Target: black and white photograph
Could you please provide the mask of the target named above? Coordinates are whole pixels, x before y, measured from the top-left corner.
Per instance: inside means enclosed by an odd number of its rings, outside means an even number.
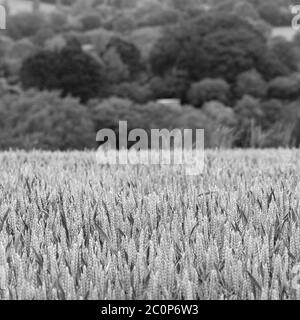
[[[199,316],[203,301],[300,300],[300,0],[0,0],[0,304],[13,301],[76,301],[98,301],[97,316],[134,317],[138,315]],[[141,311],[135,302],[142,301],[146,307]]]

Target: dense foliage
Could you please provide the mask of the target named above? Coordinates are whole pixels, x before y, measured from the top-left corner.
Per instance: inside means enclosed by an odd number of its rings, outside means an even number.
[[[42,51],[37,54],[32,56],[25,60],[20,71],[20,78],[22,85],[25,89],[32,88],[36,88],[42,90],[61,90],[63,96],[70,95],[75,97],[79,97],[82,102],[86,102],[90,99],[95,98],[100,96],[101,88],[105,82],[102,66],[92,57],[82,51],[81,46],[74,45],[71,43],[59,51],[52,51],[48,50]]]
[[[291,130],[299,124],[300,52],[299,35],[292,40],[272,36],[272,28],[290,23],[292,17],[288,9],[290,0],[267,0],[263,2],[256,0],[210,0],[206,1],[196,0],[183,1],[179,0],[126,0],[56,1],[40,1],[33,12],[20,12],[8,16],[8,29],[0,33],[0,70],[1,111],[8,102],[13,108],[7,112],[12,113],[17,102],[27,98],[27,89],[57,91],[63,97],[72,96],[80,100],[84,119],[91,119],[94,125],[85,131],[95,132],[104,126],[107,114],[101,107],[95,120],[92,105],[104,105],[116,98],[128,101],[123,115],[136,128],[144,125],[136,108],[141,105],[148,110],[147,117],[161,119],[166,128],[173,127],[174,123],[181,124],[181,119],[191,118],[189,111],[209,117],[210,132],[217,128],[230,132],[229,145],[242,147],[269,146],[298,146],[300,139],[299,130]],[[157,107],[156,99],[180,99],[183,110],[174,115],[170,109],[161,105]],[[117,122],[120,115],[112,103],[110,118]],[[45,108],[38,91],[34,91],[37,96],[35,100],[39,108]],[[65,148],[83,148],[82,144],[66,143]],[[49,149],[64,148],[55,139]],[[52,10],[43,11],[43,2],[52,5]],[[8,148],[7,143],[2,138],[1,147]],[[282,136],[278,133],[274,142],[274,134],[279,130]],[[292,119],[293,126],[285,125]],[[216,118],[216,109],[221,114]],[[18,147],[27,147],[19,142]],[[49,115],[41,111],[45,118]],[[27,135],[26,130],[19,135]],[[260,138],[265,143],[257,143]],[[157,124],[149,120],[152,126]],[[3,123],[10,123],[4,118]],[[60,105],[66,104],[62,99]],[[6,130],[3,125],[1,132]],[[91,140],[86,146],[91,146]]]

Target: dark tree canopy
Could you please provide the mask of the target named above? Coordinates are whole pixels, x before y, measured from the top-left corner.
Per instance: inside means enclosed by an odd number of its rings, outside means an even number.
[[[80,98],[81,102],[85,102],[100,95],[103,88],[104,80],[102,67],[93,57],[82,51],[81,47],[73,43],[71,43],[60,51],[56,51],[44,50],[35,55],[30,57],[24,61],[20,73],[21,82],[24,88],[37,88],[41,90],[60,90],[63,96],[71,95]]]
[[[153,72],[160,76],[174,69],[183,70],[187,72],[191,81],[197,81],[208,77],[225,79],[230,82],[234,82],[238,74],[256,68],[266,79],[284,73],[284,69],[275,55],[273,57],[269,51],[266,38],[250,24],[245,20],[233,14],[225,13],[221,14],[203,15],[187,23],[179,24],[174,28],[166,30],[164,35],[158,42],[152,51],[150,57],[150,62]]]
[[[130,72],[132,76],[134,76],[138,74],[143,68],[142,59],[141,54],[138,48],[132,43],[118,37],[112,37],[109,42],[107,47],[109,48],[112,47],[116,50],[120,57],[123,63],[128,66]]]

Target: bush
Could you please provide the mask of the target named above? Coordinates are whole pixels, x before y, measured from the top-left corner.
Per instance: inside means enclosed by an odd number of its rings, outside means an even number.
[[[186,71],[190,82],[196,82],[206,78],[223,78],[231,84],[235,82],[237,76],[241,73],[255,68],[267,79],[274,76],[282,75],[288,71],[275,54],[268,47],[267,39],[249,22],[241,17],[233,14],[225,14],[212,12],[200,15],[197,19],[193,19],[184,23],[180,23],[167,29],[151,51],[149,61],[154,74],[160,76],[164,75],[175,69]]]
[[[14,42],[11,38],[4,36],[0,36],[0,59],[4,59],[10,51],[11,51],[14,44]]]
[[[24,92],[20,95],[6,95],[0,102],[0,149],[16,148],[29,150],[34,148],[36,149],[55,150],[80,149],[95,147],[95,134],[92,121],[88,110],[75,99],[70,97],[64,98],[60,98],[58,93],[29,91]]]
[[[35,13],[27,13],[23,12],[9,17],[7,23],[7,32],[9,36],[16,40],[24,38],[33,36],[44,27],[47,25],[46,19],[43,15]]]
[[[188,93],[188,99],[189,103],[199,108],[207,101],[216,100],[227,104],[230,91],[230,86],[225,80],[221,79],[212,79],[208,78],[198,82],[192,84]]]
[[[234,11],[237,15],[246,19],[257,21],[260,19],[260,16],[258,12],[254,6],[252,4],[245,1],[240,1],[242,2],[237,2],[234,6]]]
[[[38,48],[28,39],[22,39],[20,40],[15,42],[12,48],[10,53],[9,58],[14,59],[23,60],[34,54],[38,51]]]
[[[46,41],[44,46],[46,50],[55,51],[59,51],[63,49],[67,44],[67,43],[63,36],[59,35],[58,35],[46,40]]]
[[[211,102],[206,102],[203,106],[201,110],[207,115],[215,122],[221,125],[222,126],[233,127],[236,125],[237,121],[235,113],[233,109],[229,107],[225,106],[225,105],[218,101],[209,101]]]
[[[163,77],[155,77],[150,80],[150,87],[153,93],[153,97],[157,99],[172,98],[180,99],[184,104],[187,100],[187,94],[189,87],[189,83],[186,77],[186,72],[174,71],[169,73]]]
[[[54,37],[55,34],[53,30],[49,27],[45,27],[40,30],[31,38],[33,43],[38,46],[43,47],[47,41],[48,40]]]
[[[87,42],[92,44],[97,54],[100,56],[104,53],[107,47],[107,46],[114,34],[113,32],[106,30],[102,28],[98,28],[100,29],[93,30],[85,33],[86,39],[87,37]]]
[[[300,79],[297,77],[278,77],[270,81],[268,88],[268,94],[269,98],[284,99],[289,100],[293,100],[300,96]]]
[[[90,12],[92,13],[87,13],[81,16],[79,20],[81,23],[83,27],[83,31],[87,31],[99,28],[100,26],[101,28],[101,22],[99,14],[95,12]]]
[[[117,96],[121,98],[129,99],[136,103],[140,103],[141,104],[146,103],[151,100],[153,94],[151,88],[147,85],[143,85],[136,82],[125,82],[115,87],[113,91],[115,96]]]
[[[235,112],[240,120],[244,123],[244,122],[248,122],[254,119],[257,124],[263,116],[263,112],[261,106],[260,100],[251,96],[247,95],[245,95],[239,100],[238,100],[234,108]]]
[[[150,27],[157,26],[162,26],[176,23],[179,19],[179,13],[175,10],[166,9],[162,9],[158,12],[150,12],[136,21],[139,27],[143,27],[150,26]]]
[[[101,65],[91,56],[82,51],[80,44],[74,43],[65,47],[60,51],[51,51],[45,50],[25,60],[20,71],[20,77],[22,85],[25,89],[32,88],[37,88],[41,90],[60,90],[63,96],[70,95],[80,98],[81,102],[85,103],[90,99],[98,97],[103,89],[104,81],[104,76]]]
[[[49,14],[49,18],[50,24],[51,27],[54,31],[59,32],[63,31],[67,26],[68,22],[68,18],[66,14],[59,12],[56,11]]]
[[[252,71],[248,71],[241,74],[237,77],[236,83],[234,91],[235,95],[239,98],[243,97],[245,95],[249,95],[255,97],[260,98],[265,96],[267,92],[267,84],[260,74],[255,70],[250,70]]]
[[[107,45],[107,48],[114,48],[118,54],[124,64],[129,68],[130,74],[133,78],[134,77],[144,70],[144,67],[142,63],[142,59],[141,54],[139,50],[134,44],[119,37],[114,36],[116,37],[112,37]]]
[[[136,22],[132,16],[131,14],[127,14],[123,13],[113,18],[108,24],[111,28],[109,29],[112,29],[118,32],[123,33],[129,32],[134,30],[137,26]]]
[[[281,63],[287,67],[290,72],[295,72],[298,68],[298,64],[299,58],[298,58],[296,53],[296,49],[293,43],[284,39],[280,37],[279,37],[275,39],[274,38],[271,44],[271,49],[273,53],[274,53]]]
[[[103,62],[105,75],[108,83],[111,85],[118,84],[124,81],[125,81],[129,80],[130,76],[130,72],[128,67],[122,60],[119,54],[115,48],[111,47],[101,56]]]
[[[276,123],[280,121],[284,118],[286,110],[284,106],[282,101],[277,99],[271,99],[261,103],[261,107],[263,112],[263,117],[262,124],[263,128],[269,128]]]
[[[280,9],[278,5],[274,4],[271,2],[266,2],[268,3],[263,3],[258,6],[258,11],[262,19],[264,20],[273,26],[290,26],[291,20],[291,15],[288,11],[288,9],[286,12]]]

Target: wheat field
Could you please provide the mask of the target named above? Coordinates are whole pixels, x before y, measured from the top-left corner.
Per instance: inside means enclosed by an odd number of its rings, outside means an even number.
[[[145,167],[107,166],[98,165],[92,152],[53,153],[41,152],[10,152],[0,153],[0,299],[24,299],[50,300],[111,299],[300,299],[296,270],[300,261],[300,150],[265,150],[225,151],[206,151],[205,171],[200,177],[186,177],[179,168],[154,166]]]

